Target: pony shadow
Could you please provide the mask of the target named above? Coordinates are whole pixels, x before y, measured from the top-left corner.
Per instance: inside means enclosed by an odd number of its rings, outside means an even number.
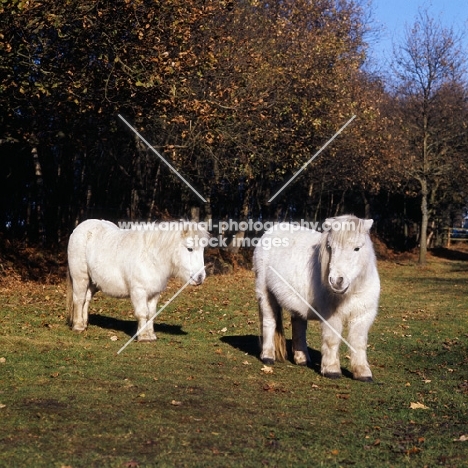
[[[89,324],[97,326],[104,329],[108,329],[122,332],[131,337],[134,336],[137,330],[137,322],[133,320],[124,320],[112,317],[110,317],[98,314],[91,314],[89,317]],[[156,333],[160,332],[165,334],[174,335],[187,335],[187,332],[183,331],[181,326],[162,323],[157,323],[153,325]]]
[[[250,356],[256,357],[260,362],[260,343],[259,336],[255,335],[246,335],[242,336],[224,336],[220,338],[221,342],[228,344],[234,348]],[[309,357],[310,355],[310,361],[307,366],[317,374],[321,376],[321,351],[308,347]],[[292,347],[292,340],[286,340],[287,355],[288,353],[287,362],[295,365],[293,358]],[[344,368],[341,368],[343,377],[352,379],[352,373],[348,370]]]
[[[260,352],[259,354],[260,344],[258,335],[244,335],[242,336],[224,336],[220,338],[221,342],[228,344],[232,347],[248,355],[259,358]]]
[[[310,359],[311,360],[307,363],[307,367],[314,371],[318,375],[322,376],[321,371],[321,362],[322,356],[320,351],[309,347],[307,347]],[[295,365],[293,357],[292,344],[292,340],[286,340],[286,347],[288,355],[287,361]],[[348,369],[341,367],[341,372],[343,377],[352,379],[353,377],[352,373]]]

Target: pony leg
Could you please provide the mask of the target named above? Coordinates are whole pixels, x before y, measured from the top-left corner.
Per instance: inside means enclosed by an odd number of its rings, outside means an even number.
[[[86,278],[86,284],[83,280],[73,282],[73,311],[71,315],[71,322],[72,330],[79,333],[86,330],[88,323],[88,314],[89,304],[95,291],[94,290],[89,282],[89,278]]]
[[[135,317],[138,319],[137,340],[143,342],[155,341],[157,339],[153,327],[153,321],[151,318],[154,314],[151,313],[152,308],[156,307],[158,295],[152,299],[148,300],[145,290],[134,290],[131,294],[131,301],[134,307]]]
[[[148,300],[148,307],[149,313],[146,327],[149,332],[150,341],[154,341],[158,338],[154,332],[154,317],[156,314],[157,306],[159,298],[159,294]]]
[[[322,346],[321,350],[322,354],[321,367],[321,371],[322,375],[328,378],[340,378],[342,373],[341,372],[339,357],[339,348],[341,340],[341,335],[343,326],[341,317],[340,317],[335,314],[322,323]]]
[[[351,349],[351,368],[354,379],[367,382],[373,382],[372,375],[367,359],[367,350],[368,332],[373,322],[374,318],[370,313],[369,316],[360,317],[354,321],[350,319],[349,326],[348,340],[354,351]]]
[[[310,357],[308,352],[306,338],[307,324],[307,320],[298,315],[291,315],[292,333],[292,348],[294,357],[294,361],[297,365],[301,365],[305,366],[310,361]]]
[[[261,292],[257,291],[258,297],[259,313],[260,325],[262,336],[262,349],[260,357],[264,364],[274,364],[276,358],[280,361],[284,360],[286,356],[286,345],[282,323],[281,308],[270,292]]]
[[[82,318],[86,328],[87,328],[88,324],[89,314],[89,306],[92,299],[96,291],[96,289],[90,284],[89,284],[86,292],[85,299],[82,310]]]

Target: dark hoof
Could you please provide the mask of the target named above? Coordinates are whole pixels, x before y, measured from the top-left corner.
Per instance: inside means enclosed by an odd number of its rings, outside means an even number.
[[[263,358],[262,360],[263,364],[268,365],[274,365],[275,361],[274,359],[268,358]]]
[[[353,377],[353,379],[358,381],[365,382],[373,382],[373,378],[370,376],[366,377]]]
[[[341,373],[335,372],[333,373],[326,373],[322,375],[325,377],[331,379],[338,379],[342,377]]]

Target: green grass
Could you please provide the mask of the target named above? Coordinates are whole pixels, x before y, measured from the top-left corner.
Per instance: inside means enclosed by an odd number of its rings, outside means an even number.
[[[272,375],[264,373],[258,357],[258,322],[252,272],[244,270],[231,275],[208,277],[202,287],[187,289],[157,318],[157,343],[132,343],[118,356],[117,352],[137,330],[130,303],[96,296],[88,331],[80,335],[74,334],[65,326],[64,284],[43,286],[36,283],[5,282],[0,301],[0,467],[254,467],[263,466],[450,467],[467,466],[468,441],[456,441],[468,433],[468,351],[468,262],[432,258],[424,269],[408,261],[403,264],[381,262],[382,295],[379,314],[370,334],[368,354],[375,380],[371,385],[349,379],[347,349],[342,345],[343,378],[334,382],[318,374],[320,339],[318,323],[310,323],[308,336],[313,364],[307,369],[290,363],[275,364]],[[161,303],[170,298],[181,284],[172,282]],[[411,403],[420,403],[428,409],[411,409]]]

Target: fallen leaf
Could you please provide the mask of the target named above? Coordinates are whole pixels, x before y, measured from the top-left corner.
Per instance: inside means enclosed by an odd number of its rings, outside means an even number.
[[[5,357],[1,357],[0,359],[0,363],[5,363],[6,362],[6,358]]]
[[[136,461],[135,460],[131,460],[131,461],[125,463],[122,465],[126,468],[137,468],[139,467],[139,463]]]
[[[171,405],[176,406],[181,406],[182,404],[182,402],[181,401],[173,400],[171,401]]]
[[[251,365],[251,363],[247,361],[243,361],[242,364],[245,365]]]
[[[225,327],[219,331],[223,332],[221,333],[225,333],[227,331],[227,327]]]
[[[406,453],[410,455],[413,454],[419,453],[421,450],[420,448],[416,447],[412,447],[412,448],[407,450]]]
[[[59,372],[55,372],[50,375],[51,378],[55,378],[59,376]]]
[[[468,441],[468,436],[466,435],[462,435],[458,438],[460,439],[454,439],[454,441],[462,441],[460,442]]]
[[[110,337],[110,340],[115,341],[119,340],[117,339],[119,338],[115,335],[114,335]]]
[[[272,367],[264,365],[261,369],[262,372],[268,374],[272,374],[274,372]]]
[[[336,450],[331,450],[331,454],[336,456],[337,455],[339,454],[339,450],[338,450],[334,449]]]
[[[417,402],[411,402],[410,404],[410,408],[413,409],[429,409],[428,407],[421,403]]]
[[[312,383],[311,388],[317,388],[318,390],[319,386],[315,384],[314,383],[313,385]]]
[[[346,400],[350,398],[350,394],[337,394],[336,397],[340,399],[346,399]]]
[[[0,404],[0,409],[4,408],[7,406],[4,404]]]

